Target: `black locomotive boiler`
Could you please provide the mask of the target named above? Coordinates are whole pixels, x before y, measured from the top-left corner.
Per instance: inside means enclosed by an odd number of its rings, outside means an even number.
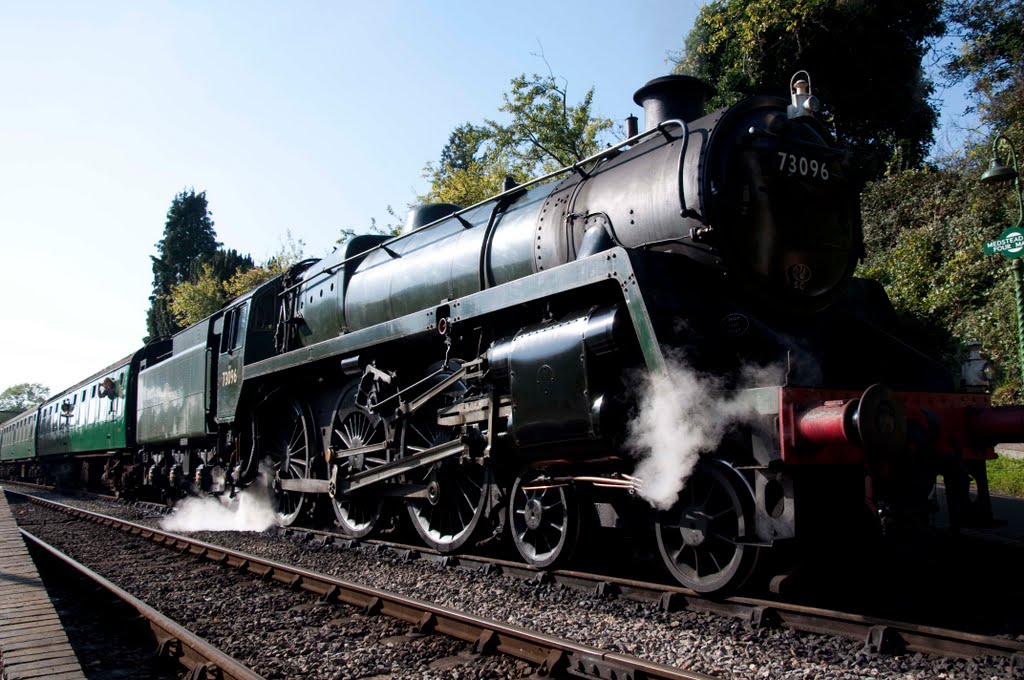
[[[683,584],[706,593],[736,588],[748,578],[763,551],[794,542],[811,543],[849,522],[892,532],[924,518],[937,475],[944,475],[951,522],[962,524],[989,516],[984,464],[997,438],[1024,434],[1021,409],[992,409],[986,395],[956,393],[944,368],[898,340],[886,294],[876,283],[852,277],[863,248],[856,188],[849,181],[850,160],[818,119],[806,77],[792,84],[792,100],[760,95],[705,115],[709,85],[685,76],[668,76],[648,82],[634,97],[645,110],[646,129],[581,163],[503,192],[474,206],[432,205],[414,209],[400,236],[357,235],[325,259],[304,261],[139,359],[134,430],[127,445],[103,457],[102,481],[115,489],[226,491],[250,485],[269,461],[282,523],[295,522],[318,501],[329,503],[340,530],[359,538],[402,515],[430,547],[448,553],[509,534],[524,561],[543,568],[565,564],[592,527],[654,534],[666,567]],[[677,499],[656,510],[647,503],[625,435],[638,406],[633,377],[667,371],[671,357],[684,357],[688,370],[715,377],[750,413],[702,456]],[[748,366],[774,367],[760,378],[751,383]]]

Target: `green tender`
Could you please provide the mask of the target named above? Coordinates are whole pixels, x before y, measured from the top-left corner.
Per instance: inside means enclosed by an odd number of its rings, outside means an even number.
[[[139,372],[136,440],[140,444],[160,443],[207,435],[206,417],[209,406],[209,382],[210,356],[206,348],[210,318],[181,332],[173,338],[172,357]]]

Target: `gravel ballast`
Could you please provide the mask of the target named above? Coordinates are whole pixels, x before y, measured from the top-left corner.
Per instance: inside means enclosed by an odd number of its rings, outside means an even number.
[[[867,656],[860,642],[781,629],[753,629],[741,621],[697,612],[664,612],[653,606],[623,599],[598,597],[549,583],[533,584],[513,577],[488,575],[425,561],[407,561],[369,546],[344,549],[311,541],[301,541],[272,532],[196,532],[190,535],[217,545],[334,576],[341,579],[425,600],[439,605],[680,668],[728,678],[991,678],[1024,677],[1007,659],[950,660],[914,654],[895,656]],[[275,677],[290,674],[279,665],[283,656],[312,673],[328,664],[351,663],[338,677],[363,677],[376,671],[399,677],[487,677],[480,665],[441,669],[404,661],[420,652],[400,645],[394,650],[358,653],[336,644],[354,626],[353,638],[367,637],[367,618],[324,613],[331,608],[307,603],[300,607],[295,593],[231,574],[233,597],[215,610],[210,602],[187,606],[172,603],[175,594],[191,591],[163,570],[178,570],[157,557],[125,576],[145,589],[149,595],[137,595],[203,636],[214,636],[240,606],[260,613],[257,625],[281,635],[278,643],[263,642],[242,633],[228,637],[231,645],[249,645]],[[150,510],[100,501],[74,500],[73,505],[154,526],[159,522]],[[68,550],[92,552],[108,529],[75,523],[68,539]],[[220,581],[222,568],[191,562],[190,582]],[[128,550],[132,540],[118,535],[105,549],[109,554]],[[510,677],[530,671],[513,666],[489,677]],[[455,642],[453,647],[434,656],[456,656],[466,646]],[[339,628],[332,638],[321,633],[328,624]],[[399,623],[394,635],[408,633],[408,626]],[[20,522],[24,503],[13,507]],[[45,527],[59,535],[60,524]],[[89,541],[80,539],[88,531]]]

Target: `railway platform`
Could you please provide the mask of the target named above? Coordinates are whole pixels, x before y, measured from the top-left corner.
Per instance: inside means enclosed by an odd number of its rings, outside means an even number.
[[[78,659],[70,644],[62,624],[19,531],[1,487],[0,488],[0,676],[5,680],[18,680],[34,678],[45,678],[49,680],[85,679]]]

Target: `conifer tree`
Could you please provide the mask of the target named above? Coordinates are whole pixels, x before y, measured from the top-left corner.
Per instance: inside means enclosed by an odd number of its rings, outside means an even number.
[[[221,245],[216,239],[212,214],[208,208],[205,192],[196,193],[193,187],[182,191],[175,196],[167,213],[163,238],[156,244],[158,255],[152,258],[153,291],[150,297],[151,306],[147,314],[147,340],[174,335],[180,328],[168,306],[168,296],[175,286],[190,280],[199,273],[201,263],[214,257]]]

